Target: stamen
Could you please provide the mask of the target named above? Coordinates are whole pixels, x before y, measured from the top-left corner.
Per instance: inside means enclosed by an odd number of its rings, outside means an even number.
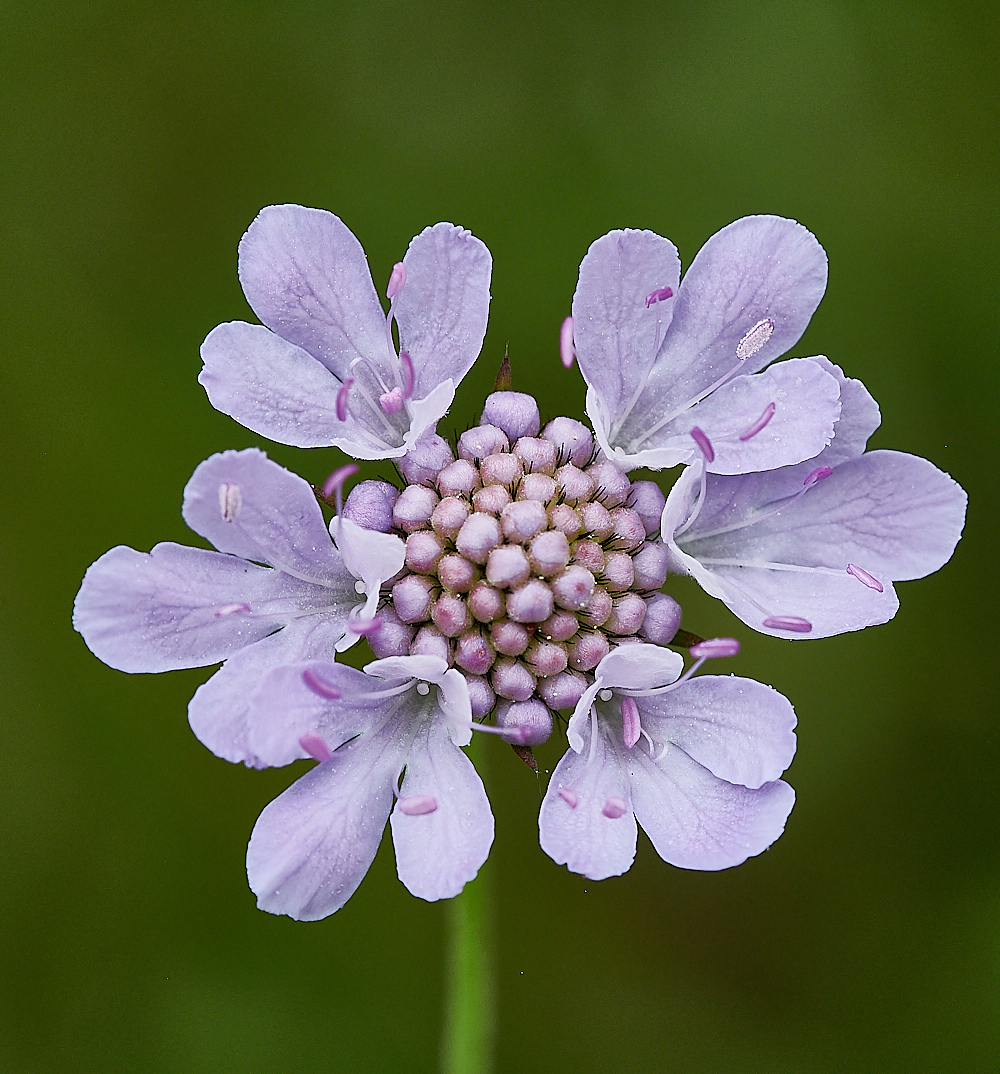
[[[340,491],[345,481],[359,471],[359,467],[355,464],[351,463],[343,466],[333,471],[325,481],[322,490],[324,497],[328,499],[336,493]]]
[[[561,361],[565,368],[571,368],[575,356],[575,352],[573,336],[573,318],[570,316],[563,321],[560,331],[560,349]]]
[[[399,413],[403,407],[403,392],[401,387],[397,386],[390,391],[384,393],[379,396],[379,402],[382,408],[386,413],[393,414]]]
[[[408,399],[412,397],[415,380],[415,373],[413,363],[407,351],[401,351],[399,355],[400,366],[402,370],[403,378],[402,394],[404,399]]]
[[[884,591],[883,585],[872,575],[863,569],[854,564],[849,563],[846,569],[848,574],[856,578],[869,588],[873,589],[880,593]]]
[[[830,476],[833,472],[830,467],[824,465],[812,470],[806,477],[803,482],[803,486],[809,486],[816,483]]]
[[[429,694],[430,690],[429,684],[425,682],[418,682],[416,686],[416,691],[419,695],[423,696],[427,696]]]
[[[567,788],[560,788],[558,794],[569,806],[572,810],[576,808],[579,800],[577,795],[571,790]]]
[[[312,733],[307,733],[299,738],[299,745],[315,760],[321,763],[331,760],[333,755],[329,748],[322,738]]]
[[[219,485],[219,502],[222,519],[226,522],[234,522],[241,508],[241,492],[237,484],[227,482]]]
[[[364,636],[368,636],[377,632],[381,629],[382,623],[378,616],[366,620],[358,619],[350,620],[348,624],[348,630],[355,634]]]
[[[699,427],[695,426],[690,431],[690,435],[695,441],[705,458],[706,462],[711,463],[715,460],[715,453],[711,442],[708,437]]]
[[[342,693],[337,687],[323,679],[311,669],[307,668],[302,672],[302,679],[304,683],[312,692],[325,699],[334,700],[340,699]]]
[[[623,737],[626,748],[631,750],[639,740],[641,732],[640,716],[638,706],[633,697],[623,697],[622,701]]]
[[[774,415],[776,408],[775,402],[771,402],[765,409],[761,416],[738,439],[742,442],[747,441],[763,430],[768,424]]]
[[[603,815],[610,819],[617,819],[625,815],[629,811],[623,799],[616,797],[609,797],[606,801],[602,810]]]
[[[338,420],[342,422],[346,420],[348,411],[347,412],[348,397],[350,389],[354,382],[353,378],[348,378],[342,385],[338,393],[336,403],[336,412]]]
[[[398,800],[399,811],[408,816],[418,816],[432,813],[438,809],[437,799],[431,795],[417,795]]]
[[[241,603],[231,603],[217,609],[215,613],[215,618],[220,618],[229,616],[238,612],[250,612],[249,604]]]
[[[661,301],[671,298],[673,295],[673,291],[671,287],[667,286],[653,291],[645,297],[645,305],[647,309],[651,306]]]
[[[402,290],[406,282],[406,266],[401,262],[394,264],[390,277],[387,288],[386,296],[390,301],[394,299],[398,293]]]
[[[774,629],[802,633],[807,633],[812,631],[812,624],[808,621],[802,618],[791,616],[775,616],[764,619],[762,625]]]
[[[720,658],[734,656],[740,652],[740,644],[737,639],[726,637],[719,637],[706,640],[691,646],[689,652],[696,658]]]
[[[742,362],[761,350],[771,337],[775,327],[774,322],[769,318],[765,318],[754,325],[742,338],[736,348],[736,357]]]

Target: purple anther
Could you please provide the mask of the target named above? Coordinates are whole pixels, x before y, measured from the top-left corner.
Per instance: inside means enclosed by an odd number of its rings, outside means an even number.
[[[440,536],[453,539],[456,537],[470,513],[470,506],[466,500],[453,496],[447,496],[438,502],[431,516],[431,525],[434,531]]]
[[[516,542],[526,541],[545,528],[548,520],[544,505],[536,500],[522,500],[511,503],[501,511],[501,524],[504,534],[509,541]]]
[[[595,496],[606,508],[610,509],[625,503],[631,490],[631,483],[626,473],[619,466],[607,459],[602,459],[588,467],[586,471],[594,481],[597,488]]]
[[[769,317],[755,323],[740,340],[736,348],[736,357],[742,362],[761,350],[771,337],[775,327],[774,323]]]
[[[860,581],[869,588],[881,593],[885,590],[881,582],[868,572],[854,564],[848,563],[846,570],[848,574]]]
[[[523,623],[541,623],[553,613],[553,592],[544,582],[533,580],[510,593],[507,599],[507,615],[513,621]]]
[[[223,618],[238,613],[251,611],[249,605],[242,603],[232,603],[219,607],[214,614],[216,618]]]
[[[531,634],[523,625],[506,620],[503,620],[492,624],[490,631],[490,639],[495,649],[505,656],[518,656],[526,650],[531,640]]]
[[[499,484],[489,484],[473,493],[473,506],[477,512],[499,515],[505,506],[511,502],[511,495],[504,486]],[[498,456],[505,458],[511,458],[511,456]]]
[[[602,582],[610,592],[624,592],[630,589],[633,585],[635,574],[632,557],[624,552],[612,552],[607,556],[604,569]]]
[[[432,604],[431,592],[433,583],[425,576],[411,575],[402,579],[393,586],[392,599],[396,613],[401,621],[409,624],[421,622],[429,618]]]
[[[377,615],[368,619],[355,618],[350,620],[348,624],[348,630],[352,633],[367,637],[371,636],[381,630],[382,624],[381,618]]]
[[[403,398],[407,400],[412,397],[415,381],[415,373],[412,361],[407,351],[401,351],[399,355],[400,364],[403,377],[403,383],[402,390]]]
[[[596,576],[603,571],[605,563],[605,554],[602,547],[598,542],[590,540],[581,540],[576,543],[574,550],[574,562],[587,569]]]
[[[515,588],[527,581],[530,575],[530,564],[526,553],[518,546],[507,545],[494,549],[489,555],[486,568],[487,581],[492,585],[499,588]]]
[[[706,462],[711,463],[715,460],[715,454],[713,446],[709,438],[699,427],[695,426],[690,430],[690,434],[705,458]]]
[[[333,754],[323,739],[316,735],[311,733],[307,733],[299,738],[299,745],[308,755],[318,762],[322,763],[332,759]]]
[[[654,481],[633,481],[627,504],[639,515],[648,536],[660,532],[662,512],[665,504],[665,496],[659,487]]]
[[[336,700],[341,697],[341,691],[335,686],[322,678],[309,667],[302,672],[302,679],[305,685],[315,694],[325,699]]]
[[[759,418],[739,438],[742,443],[749,440],[763,430],[768,424],[774,415],[776,408],[775,402],[770,402]]]
[[[437,483],[442,496],[455,495],[469,495],[480,486],[480,481],[477,467],[467,459],[459,459],[444,468],[439,474]]]
[[[666,645],[674,638],[680,626],[682,615],[682,608],[672,596],[658,593],[646,600],[646,614],[641,630],[641,635],[653,644]]]
[[[498,696],[512,701],[526,701],[533,695],[535,687],[535,678],[519,659],[505,658],[497,660],[490,674],[491,685]]]
[[[438,473],[454,459],[450,446],[444,438],[435,433],[427,433],[396,464],[409,484],[427,484],[435,480]]]
[[[557,611],[548,619],[543,622],[538,629],[539,635],[547,640],[559,642],[567,640],[573,636],[579,628],[578,618],[570,612],[564,611]]]
[[[561,788],[558,792],[559,797],[566,802],[571,809],[576,809],[579,799],[575,792],[568,788]]]
[[[438,578],[444,588],[453,592],[469,592],[477,579],[477,572],[474,564],[462,556],[451,554],[443,557],[438,564]]]
[[[516,745],[531,746],[540,745],[550,737],[552,730],[552,714],[544,703],[536,699],[499,706],[495,719],[496,727],[504,732],[501,736],[503,741]]]
[[[502,429],[512,441],[523,436],[536,436],[540,427],[538,404],[530,394],[509,391],[493,392],[485,401],[481,422],[495,425]]]
[[[831,467],[823,465],[813,470],[806,476],[803,482],[803,486],[809,486],[818,482],[830,476],[833,472]]]
[[[387,288],[386,296],[391,301],[404,288],[406,281],[406,267],[401,261],[393,266]]]
[[[534,501],[545,504],[555,497],[557,485],[554,479],[550,475],[539,473],[528,473],[522,479],[517,490],[517,501]]]
[[[555,710],[562,710],[574,708],[587,689],[588,683],[584,676],[572,671],[565,671],[560,674],[551,677],[540,679],[536,687],[536,691],[549,707]]]
[[[642,627],[646,613],[646,603],[637,593],[628,593],[614,601],[612,611],[603,628],[611,634],[627,636],[636,634]]]
[[[509,441],[504,432],[496,426],[485,424],[466,430],[460,437],[458,443],[458,451],[460,458],[470,461],[479,461],[494,453],[509,453]]]
[[[409,647],[409,655],[435,656],[451,664],[451,646],[449,640],[434,626],[424,626],[419,629]]]
[[[559,463],[568,462],[582,468],[590,462],[593,454],[593,436],[587,426],[577,420],[566,417],[557,417],[548,423],[541,436],[555,445]]]
[[[610,819],[618,819],[627,813],[628,809],[624,800],[618,797],[608,797],[602,809],[603,815]]]
[[[634,573],[634,587],[639,590],[657,590],[664,584],[668,571],[669,549],[659,541],[645,543],[632,558]]]
[[[807,633],[812,631],[812,624],[808,621],[802,618],[791,616],[775,616],[764,619],[762,625],[771,629],[800,633]]]
[[[542,677],[548,677],[556,675],[564,671],[567,667],[568,657],[565,646],[558,643],[546,641],[536,641],[530,646],[525,655],[525,661],[536,675]]]
[[[569,652],[569,662],[572,667],[580,671],[590,671],[610,652],[610,646],[605,636],[599,633],[586,633],[581,635],[571,644]]]
[[[569,503],[589,500],[595,489],[595,484],[592,477],[572,464],[567,464],[556,471],[555,478],[564,500]]]
[[[538,534],[531,542],[529,549],[529,557],[532,570],[535,574],[545,577],[553,575],[565,568],[570,558],[569,542],[564,533],[549,530]]]
[[[561,326],[560,333],[560,354],[562,363],[566,369],[571,368],[574,360],[575,354],[573,334],[573,318],[569,316],[564,319]]]
[[[341,422],[345,421],[348,415],[348,400],[350,389],[354,382],[353,378],[349,378],[343,382],[338,392],[336,403],[336,413],[337,417]]]
[[[505,598],[497,589],[480,580],[469,593],[468,604],[470,612],[477,621],[487,623],[494,621],[502,616],[505,608]]]
[[[382,627],[367,639],[376,659],[407,655],[415,632],[414,627],[402,622],[391,606],[381,609],[378,614]]]
[[[580,615],[581,622],[588,626],[595,627],[603,626],[611,615],[613,608],[613,600],[607,590],[601,587],[596,587],[587,605]]]
[[[557,448],[550,440],[534,437],[520,437],[514,445],[513,454],[522,462],[525,473],[552,475],[555,471],[557,460]]]
[[[408,568],[417,573],[426,574],[434,570],[444,553],[444,540],[432,531],[421,530],[409,535],[406,541],[405,563]]]
[[[640,715],[637,703],[633,697],[623,696],[621,702],[621,709],[623,725],[623,738],[626,748],[631,750],[639,740],[641,731]]]
[[[645,305],[647,309],[659,302],[673,297],[674,292],[671,287],[667,286],[653,291],[645,297]]]
[[[392,510],[392,517],[395,525],[408,533],[425,528],[429,523],[438,501],[438,496],[433,490],[421,485],[409,485],[402,492],[394,504]]]
[[[483,486],[511,486],[523,472],[523,468],[520,458],[512,454],[504,453],[497,453],[485,456],[480,465],[480,473]]]
[[[240,488],[237,484],[226,482],[220,484],[218,494],[220,511],[223,521],[231,523],[235,520],[240,510],[242,501]]]
[[[735,656],[740,652],[740,644],[738,640],[730,637],[718,637],[705,640],[690,647],[690,654],[697,659],[706,658],[721,658]]]
[[[437,799],[432,795],[417,795],[399,799],[398,808],[405,816],[418,816],[425,815],[435,812],[438,807]]]
[[[552,591],[559,606],[570,611],[580,611],[586,608],[594,592],[596,584],[594,576],[589,570],[578,565],[570,565],[552,582]]]
[[[491,647],[483,636],[477,632],[470,632],[461,636],[456,643],[455,656],[455,663],[466,672],[480,676],[485,674],[491,667],[495,659],[495,655]]]
[[[387,482],[378,480],[365,480],[354,486],[346,498],[340,514],[363,528],[380,532],[388,532],[393,526],[393,508],[400,495],[399,489]]]
[[[581,506],[580,512],[584,527],[584,532],[593,536],[595,540],[602,541],[611,535],[614,529],[614,524],[609,511],[602,503],[592,502]]]
[[[490,552],[501,543],[502,538],[499,521],[492,515],[478,512],[470,515],[463,524],[456,538],[456,546],[461,554],[475,563],[481,564],[485,563]]]
[[[324,483],[322,490],[324,497],[328,499],[341,489],[346,481],[348,479],[359,471],[359,467],[355,464],[351,463],[340,467],[331,473]]]
[[[496,695],[486,679],[472,675],[467,675],[466,680],[469,691],[472,714],[475,719],[482,719],[493,707]]]
[[[548,509],[549,526],[553,529],[564,534],[567,538],[572,540],[579,535],[583,528],[583,522],[578,512],[567,504],[556,504]]]
[[[644,523],[636,511],[627,507],[616,507],[610,512],[613,524],[613,544],[618,549],[631,550],[640,547],[644,542],[646,534]]]
[[[461,596],[445,592],[435,601],[432,611],[432,619],[435,625],[445,637],[456,637],[465,632],[470,625],[470,618],[466,602]]]
[[[397,414],[403,409],[403,393],[401,387],[397,386],[390,391],[379,395],[379,402],[383,410],[389,414]]]

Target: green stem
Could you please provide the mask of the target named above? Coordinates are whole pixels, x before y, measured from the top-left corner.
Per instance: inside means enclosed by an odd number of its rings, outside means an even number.
[[[493,1049],[495,1025],[495,996],[492,918],[493,901],[488,866],[484,866],[475,880],[466,885],[463,891],[448,903],[448,954],[446,989],[446,1004],[442,1045],[442,1074],[489,1074],[493,1069]],[[485,735],[476,735],[468,751],[482,773]]]

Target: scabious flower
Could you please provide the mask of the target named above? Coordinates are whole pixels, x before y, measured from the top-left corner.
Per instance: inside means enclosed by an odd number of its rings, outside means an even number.
[[[587,387],[587,410],[604,453],[627,470],[641,465],[657,469],[702,459],[701,445],[710,444],[706,464],[710,472],[728,474],[766,470],[814,457],[830,441],[840,408],[837,383],[819,362],[798,358],[763,368],[797,343],[826,288],[827,256],[812,234],[794,221],[772,216],[753,216],[730,224],[705,243],[680,283],[680,261],[673,243],[649,231],[614,231],[595,241],[582,261],[571,323],[564,325],[561,343],[565,362],[570,356],[570,333]]]
[[[93,653],[112,667],[127,672],[155,672],[226,663],[195,695],[188,710],[192,728],[205,745],[224,758],[257,767],[266,764],[247,742],[246,723],[253,693],[268,671],[276,666],[329,655],[352,645],[373,623],[382,582],[400,572],[406,551],[398,536],[364,530],[348,518],[335,518],[328,533],[315,493],[307,483],[254,449],[219,453],[199,466],[185,489],[183,515],[189,527],[215,545],[217,552],[162,542],[147,554],[119,545],[90,566],[75,603],[74,624]]]
[[[430,901],[454,896],[477,874],[493,842],[494,823],[482,781],[460,747],[469,742],[472,724],[468,690],[463,675],[435,656],[410,656],[370,662],[363,673],[338,663],[314,662],[276,668],[266,677],[251,706],[248,722],[249,741],[254,752],[273,765],[286,764],[305,753],[320,762],[265,808],[254,827],[247,853],[248,878],[261,909],[303,920],[318,920],[338,910],[354,892],[374,859],[386,821],[390,821],[399,878],[413,894]]]
[[[860,382],[846,378],[839,367],[817,358],[840,383],[843,408],[832,443],[813,460],[767,472],[730,476],[707,473],[698,465],[687,468],[671,490],[662,517],[662,537],[670,553],[670,570],[692,576],[708,593],[723,600],[738,617],[758,631],[784,638],[824,637],[888,621],[897,611],[898,599],[892,582],[923,577],[947,563],[961,535],[967,496],[955,481],[922,458],[894,451],[865,452],[866,442],[881,422],[878,406]]]
[[[485,245],[465,230],[443,222],[426,229],[413,239],[403,260],[394,267],[386,294],[391,304],[387,317],[378,299],[362,246],[350,230],[332,213],[295,205],[278,205],[263,209],[239,243],[239,275],[247,299],[263,325],[235,321],[220,325],[209,334],[202,347],[204,367],[199,378],[215,407],[254,431],[278,442],[301,447],[336,446],[358,459],[398,458],[421,439],[447,411],[457,386],[479,354],[487,324],[492,259]],[[399,352],[393,342],[392,321],[398,326]]]
[[[766,849],[782,832],[795,798],[791,786],[778,779],[795,754],[795,716],[789,701],[772,689],[750,679],[714,676],[690,677],[709,656],[732,655],[739,647],[732,639],[714,639],[691,648],[698,661],[681,680],[682,658],[674,652],[646,644],[620,646],[598,663],[593,682],[577,705],[568,727],[570,747],[553,772],[539,815],[540,846],[557,862],[596,881],[628,871],[635,857],[638,821],[663,859],[679,867],[704,870],[729,868]]]

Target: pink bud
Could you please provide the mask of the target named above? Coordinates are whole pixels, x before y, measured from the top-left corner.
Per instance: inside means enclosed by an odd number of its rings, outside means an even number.
[[[435,626],[424,626],[418,631],[409,649],[409,655],[422,655],[439,657],[451,664],[451,646],[448,640]]]
[[[456,547],[468,559],[479,564],[485,563],[490,552],[500,544],[502,539],[499,522],[494,516],[483,513],[474,513],[469,516],[463,524],[456,538]]]
[[[381,480],[367,480],[353,486],[343,505],[342,516],[354,522],[365,529],[381,532],[388,532],[393,526],[393,508],[401,493],[395,486]]]
[[[459,459],[444,468],[438,475],[437,485],[442,496],[457,495],[470,495],[480,484],[478,469],[474,464],[465,459]]]
[[[523,393],[502,391],[493,393],[486,399],[481,421],[498,426],[512,441],[522,436],[536,436],[540,426],[538,406],[533,397]]]
[[[500,736],[505,741],[515,745],[534,746],[545,742],[552,733],[552,714],[544,703],[536,699],[500,705],[496,715],[496,726],[506,732]]]
[[[426,574],[434,570],[442,556],[444,551],[444,543],[443,539],[430,530],[420,530],[409,535],[406,542],[405,564],[413,572]]]
[[[614,601],[612,612],[605,624],[604,628],[609,634],[624,635],[635,635],[642,627],[646,612],[646,604],[638,594],[630,593]]]
[[[565,568],[569,561],[570,555],[569,542],[563,533],[549,530],[538,534],[531,542],[529,552],[530,561],[533,573],[544,577],[553,575]]]
[[[491,625],[490,632],[491,643],[497,651],[506,656],[518,656],[526,650],[531,640],[531,634],[523,625],[506,620],[502,620]]]
[[[491,667],[495,659],[494,652],[483,636],[476,632],[470,632],[461,636],[456,643],[455,656],[455,662],[457,666],[474,675],[484,675]]]
[[[445,592],[434,603],[432,611],[432,620],[442,634],[448,637],[456,637],[466,631],[471,623],[466,601],[460,596]]]
[[[530,575],[530,564],[527,556],[521,547],[508,545],[494,549],[489,555],[486,568],[487,580],[494,586],[501,588],[515,588],[525,582]]]
[[[570,463],[581,468],[590,463],[593,452],[593,438],[589,429],[579,421],[565,417],[557,417],[548,423],[542,435],[544,439],[549,440],[555,446],[559,463]]]
[[[583,523],[579,513],[572,507],[567,504],[556,504],[548,509],[549,526],[553,529],[563,533],[571,540],[577,537],[583,531]]]
[[[409,533],[427,527],[439,498],[433,490],[420,485],[408,485],[393,504],[392,515],[395,526]]]
[[[602,459],[587,468],[586,472],[594,480],[596,487],[595,498],[601,502],[609,509],[625,503],[631,489],[631,484],[626,473],[614,463],[606,459]]]
[[[565,611],[557,611],[540,625],[538,629],[539,635],[547,640],[559,642],[569,639],[578,631],[579,625],[577,617],[572,613]]]
[[[509,658],[497,659],[490,675],[490,680],[496,694],[511,701],[525,701],[532,696],[535,688],[535,678],[520,661]]]
[[[593,502],[581,505],[580,512],[584,527],[584,532],[592,535],[595,540],[602,541],[608,538],[614,530],[614,524],[608,509],[600,503]]]
[[[429,619],[432,600],[431,596],[432,582],[424,576],[411,575],[402,579],[394,585],[392,592],[393,604],[397,615],[403,623],[416,623]]]
[[[485,582],[481,581],[474,586],[469,595],[468,604],[470,612],[477,621],[487,623],[496,619],[503,615],[505,608],[505,598],[498,590]]]
[[[557,675],[539,680],[536,686],[536,691],[549,707],[555,710],[563,710],[575,707],[586,690],[588,685],[585,677],[575,672],[565,671]]]
[[[472,675],[465,675],[469,691],[472,714],[474,719],[480,720],[492,709],[495,702],[495,695],[493,690],[486,679]]]
[[[586,607],[594,591],[596,583],[593,574],[584,568],[577,565],[571,565],[552,582],[552,592],[559,606],[571,611],[580,611]]]
[[[378,612],[382,627],[375,633],[368,636],[368,642],[377,660],[393,656],[407,655],[415,632],[414,627],[402,622],[392,607],[385,607]]]
[[[637,548],[644,542],[646,534],[644,525],[638,514],[633,509],[626,507],[617,507],[610,511],[614,527],[612,538],[615,547],[622,550],[629,550]]]
[[[469,592],[476,580],[477,571],[474,565],[462,556],[451,554],[443,557],[438,566],[438,577],[443,587],[454,593]]]
[[[473,507],[478,512],[499,515],[505,506],[511,502],[511,497],[506,487],[498,484],[489,484],[473,493]],[[500,456],[504,458],[511,458],[511,456]]]
[[[604,635],[599,633],[581,633],[569,648],[569,664],[578,671],[590,671],[610,652],[610,646]]]
[[[533,580],[510,593],[507,599],[507,615],[512,621],[524,623],[539,623],[551,616],[553,609],[553,592],[544,582]]]
[[[458,443],[458,453],[460,458],[470,461],[481,461],[491,454],[509,451],[509,440],[502,430],[493,425],[485,424],[465,431],[460,437]]]
[[[517,489],[516,497],[518,501],[537,501],[543,504],[547,503],[555,497],[557,488],[555,480],[547,474],[537,473],[528,473],[522,479]]]
[[[664,584],[668,571],[669,551],[665,545],[658,541],[645,543],[639,551],[633,556],[632,561],[634,572],[634,587],[640,590],[657,590]]]
[[[427,433],[398,461],[397,465],[407,481],[412,484],[427,484],[435,480],[439,472],[455,459],[446,440],[435,433]]]
[[[634,570],[632,557],[625,552],[612,552],[607,557],[603,573],[603,583],[610,592],[623,592],[631,588],[634,580]]]
[[[525,655],[525,661],[537,676],[544,677],[556,675],[566,669],[568,658],[565,646],[557,643],[545,641],[535,641],[528,649]]]
[[[447,496],[438,502],[431,516],[431,525],[434,531],[442,537],[455,538],[470,513],[470,506],[465,500],[454,496]]]
[[[627,502],[641,519],[647,535],[651,535],[660,531],[662,513],[665,503],[665,496],[659,487],[654,481],[634,481]]]
[[[580,619],[583,624],[593,627],[599,627],[606,623],[611,615],[613,608],[613,599],[603,587],[596,587],[586,607],[580,614]]]
[[[562,495],[563,500],[572,504],[590,499],[595,490],[595,484],[592,477],[572,464],[567,464],[556,471],[555,478]]]
[[[480,464],[481,479],[484,486],[491,485],[511,486],[523,472],[523,467],[520,459],[516,455],[503,453],[496,453],[485,457]]]
[[[576,543],[574,550],[574,562],[585,568],[596,576],[603,571],[605,563],[605,554],[601,545],[595,541],[589,540],[581,540]]]
[[[526,541],[547,526],[547,515],[543,504],[533,500],[522,500],[509,504],[501,513],[501,524],[503,532],[507,539],[515,542]]]
[[[550,441],[533,437],[523,437],[518,439],[514,447],[514,455],[521,460],[525,473],[550,474],[555,472],[557,460],[557,449]]]
[[[646,612],[641,629],[642,636],[653,644],[666,645],[674,638],[680,625],[682,614],[681,607],[674,598],[666,594],[656,594],[646,601]]]

